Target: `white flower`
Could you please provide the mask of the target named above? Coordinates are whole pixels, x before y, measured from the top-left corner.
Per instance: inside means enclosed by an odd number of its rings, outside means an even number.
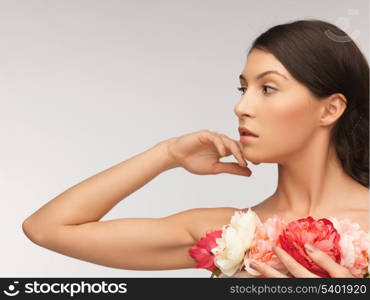
[[[244,253],[249,250],[253,238],[255,233],[256,226],[261,223],[261,222],[256,213],[249,208],[247,212],[237,211],[234,214],[231,219],[231,223],[223,226],[222,230],[223,230],[221,238],[216,238],[217,247],[213,248],[211,251],[215,256],[214,264],[226,275],[231,276],[243,266]]]

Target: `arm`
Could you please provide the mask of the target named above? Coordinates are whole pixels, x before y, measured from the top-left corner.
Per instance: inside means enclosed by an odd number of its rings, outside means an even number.
[[[106,213],[120,201],[147,183],[160,173],[178,166],[168,155],[165,141],[133,157],[95,175],[68,189],[44,205],[22,223],[23,230],[29,239],[41,246],[68,256],[95,263],[116,268],[150,270],[186,268],[195,267],[195,262],[186,252],[195,242],[186,225],[194,216],[194,209],[163,218],[131,218],[103,221],[99,221]]]
[[[108,211],[120,201],[144,185],[163,171],[180,166],[192,173],[202,175],[226,173],[250,177],[251,171],[247,168],[239,166],[243,161],[241,150],[237,142],[223,135],[207,130],[201,130],[183,136],[171,138],[157,144],[148,150],[97,174],[68,189],[50,201],[34,213],[23,222],[23,231],[32,241],[41,246],[72,257],[102,265],[123,269],[146,270],[174,269],[195,267],[196,263],[188,254],[188,250],[209,230],[217,230],[229,221],[236,209],[231,207],[192,209],[161,218],[129,218],[104,221],[99,221]],[[240,163],[219,162],[219,157],[233,154]]]
[[[25,220],[25,228],[32,223],[33,229],[37,229],[37,233],[44,233],[48,230],[44,223],[49,226],[74,225],[98,221],[119,202],[140,188],[162,172],[177,166],[173,160],[167,155],[164,141],[137,155],[132,157],[90,177],[78,184],[68,189],[47,203]]]

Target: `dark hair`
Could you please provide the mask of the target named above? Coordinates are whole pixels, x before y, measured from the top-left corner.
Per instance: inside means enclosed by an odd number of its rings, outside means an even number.
[[[364,56],[350,37],[343,31],[334,25],[320,20],[312,19],[306,19],[278,25],[269,29],[256,38],[248,51],[248,55],[255,48],[270,52],[280,61],[295,79],[305,85],[318,100],[329,96],[335,93],[341,93],[347,98],[347,106],[344,112],[336,122],[331,132],[331,141],[335,147],[337,155],[345,172],[355,180],[369,189],[369,66]]]

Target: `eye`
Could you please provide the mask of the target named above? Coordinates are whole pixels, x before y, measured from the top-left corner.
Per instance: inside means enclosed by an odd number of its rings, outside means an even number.
[[[243,96],[245,93],[246,88],[242,87],[237,87],[237,90],[243,93],[242,94]]]
[[[266,93],[266,89],[271,89],[272,91],[272,92],[276,90],[276,89],[272,87],[267,85],[263,85],[262,87],[263,89],[263,93],[266,94],[272,94],[267,92]]]
[[[268,95],[277,90],[277,89],[267,85],[262,85],[263,93]],[[246,91],[247,88],[243,87],[237,87],[237,90],[243,93],[241,94],[244,95]],[[270,92],[268,92],[268,89],[270,89]]]

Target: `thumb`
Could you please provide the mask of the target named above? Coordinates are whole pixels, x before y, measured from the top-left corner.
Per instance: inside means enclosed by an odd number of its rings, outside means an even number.
[[[248,167],[242,167],[238,165],[240,164],[233,162],[220,162],[215,165],[215,174],[226,173],[243,176],[250,176],[252,172],[251,171]]]

